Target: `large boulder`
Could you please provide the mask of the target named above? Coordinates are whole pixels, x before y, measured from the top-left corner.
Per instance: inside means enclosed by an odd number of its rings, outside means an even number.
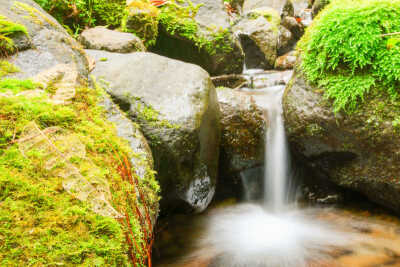
[[[253,170],[263,166],[264,156],[265,132],[265,123],[263,111],[256,103],[253,97],[248,93],[218,86],[217,91],[218,99],[221,110],[221,148],[220,165],[219,193],[239,196],[242,194],[241,190],[243,186],[241,179],[249,172],[253,174]]]
[[[331,102],[325,99],[321,89],[314,86],[307,81],[300,70],[296,71],[286,90],[283,102],[286,122],[286,128],[291,146],[299,158],[318,174],[319,178],[331,181],[340,186],[360,192],[373,201],[400,213],[400,137],[398,133],[398,119],[400,115],[400,106],[398,102],[392,102],[388,96],[381,92],[369,94],[360,105],[357,111],[351,114],[340,113],[334,114]]]
[[[261,8],[246,13],[243,17],[233,28],[236,34],[240,37],[243,48],[245,52],[245,63],[248,68],[259,68],[268,69],[273,68],[277,55],[278,46],[279,30],[278,28],[280,20],[278,13],[274,10],[269,8]]]
[[[190,13],[192,15],[186,15],[188,6],[168,5],[161,8],[159,19],[160,30],[156,46],[151,50],[156,53],[187,62],[199,65],[209,72],[212,75],[217,75],[231,73],[241,73],[243,69],[244,55],[237,37],[231,32],[230,19],[223,1],[207,0],[192,0],[193,4]]]
[[[146,49],[143,43],[140,38],[131,33],[118,32],[114,30],[110,30],[105,27],[98,26],[98,27],[87,29],[82,32],[80,36],[80,41],[86,49],[104,50],[112,52],[125,53],[133,52],[138,51],[145,51]]]
[[[93,73],[111,95],[129,115],[131,119],[137,121],[148,140],[153,153],[155,166],[161,186],[163,194],[161,205],[163,211],[169,210],[180,207],[189,207],[197,211],[202,211],[208,206],[214,194],[217,175],[219,148],[219,108],[214,87],[207,72],[195,65],[185,63],[149,53],[140,52],[128,54],[121,54],[92,50],[86,52],[96,60],[96,66]],[[105,62],[100,59],[107,58]]]
[[[71,83],[78,82],[78,80],[87,77],[87,61],[82,47],[73,38],[69,36],[65,30],[55,19],[50,16],[37,4],[33,1],[29,0],[14,1],[0,0],[0,14],[4,16],[9,20],[13,22],[19,23],[26,27],[28,35],[20,34],[10,36],[13,40],[17,51],[20,51],[9,59],[11,62],[23,71],[16,73],[14,77],[23,78],[29,78],[48,70],[58,65],[68,66],[71,72],[77,74],[70,81]]]

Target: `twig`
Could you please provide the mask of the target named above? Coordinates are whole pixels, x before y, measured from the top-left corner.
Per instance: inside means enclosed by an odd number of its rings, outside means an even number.
[[[382,34],[379,36],[383,37],[387,36],[400,35],[400,32],[395,32],[391,33]]]

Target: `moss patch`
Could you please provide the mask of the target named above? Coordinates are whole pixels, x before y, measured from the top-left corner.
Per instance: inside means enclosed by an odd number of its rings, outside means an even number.
[[[149,230],[137,215],[137,210],[150,209],[150,217],[155,215],[158,198],[159,187],[154,177],[154,172],[149,167],[145,177],[137,177],[134,167],[131,171],[138,183],[136,188],[142,192],[144,197],[140,198],[129,182],[123,179],[119,168],[121,159],[118,155],[137,158],[143,164],[147,164],[142,156],[132,152],[127,142],[117,137],[115,127],[105,119],[103,109],[96,104],[104,93],[99,89],[94,90],[85,86],[76,88],[77,94],[70,105],[53,105],[46,96],[30,98],[14,95],[25,90],[24,85],[27,81],[15,82],[12,92],[14,96],[0,97],[0,266],[20,266],[28,264],[36,266],[55,266],[59,265],[72,266],[132,266],[132,256],[139,267],[146,257],[146,251],[141,251],[141,244],[145,242],[145,232]],[[33,149],[23,155],[17,140],[23,136],[24,128],[33,121],[43,132],[50,127],[56,127],[71,135],[83,145],[86,153],[84,158],[77,156],[71,157],[68,163],[74,166],[90,181],[103,181],[110,186],[111,197],[110,201],[113,207],[125,217],[121,220],[105,217],[94,213],[88,203],[77,200],[63,189],[63,180],[54,169],[45,168],[46,152]],[[55,144],[62,151],[69,149],[62,141]],[[127,242],[127,235],[137,244],[137,248]],[[96,169],[96,179],[91,179],[92,169]],[[67,146],[73,146],[75,142],[71,139]],[[56,166],[66,164],[60,161]]]
[[[19,33],[28,34],[26,29],[23,25],[9,21],[6,17],[0,15],[0,57],[5,57],[15,52],[15,48],[13,40],[12,41],[11,36]],[[1,64],[0,68],[3,70],[5,64]],[[1,71],[0,74],[1,76]]]
[[[301,66],[308,80],[315,83],[324,90],[327,98],[333,99],[334,111],[344,110],[350,113],[356,110],[367,94],[372,90],[383,90],[393,99],[397,99],[400,77],[400,35],[391,35],[400,31],[400,0],[334,0],[317,17],[311,26],[307,30],[298,47],[301,52],[302,60]]]

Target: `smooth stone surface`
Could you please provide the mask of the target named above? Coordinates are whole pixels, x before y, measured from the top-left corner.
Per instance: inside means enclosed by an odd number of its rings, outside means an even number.
[[[133,52],[138,51],[145,51],[146,49],[142,41],[138,37],[131,33],[125,33],[107,29],[108,28],[98,26],[94,28],[88,29],[83,31],[80,36],[80,41],[86,49],[104,50],[112,52],[125,53]]]
[[[93,50],[87,50],[88,54],[96,60],[96,67],[92,73],[118,103],[123,110],[127,111],[130,118],[139,124],[152,149],[155,166],[161,186],[163,197],[161,201],[162,211],[189,208],[196,211],[202,211],[208,206],[214,194],[217,176],[220,132],[219,127],[219,109],[215,89],[207,72],[195,65],[185,63],[150,53],[139,52],[127,54],[122,54]],[[107,61],[100,60],[107,57]]]

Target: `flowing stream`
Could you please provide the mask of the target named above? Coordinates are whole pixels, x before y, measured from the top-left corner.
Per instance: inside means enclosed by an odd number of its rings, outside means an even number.
[[[263,200],[225,206],[214,208],[189,223],[183,216],[175,234],[184,242],[175,240],[168,231],[160,239],[166,239],[166,250],[177,249],[172,254],[181,257],[165,257],[157,266],[208,267],[260,267],[363,266],[358,262],[372,255],[369,259],[385,259],[399,265],[387,265],[391,266],[400,266],[400,223],[387,226],[382,220],[368,221],[363,217],[354,217],[352,213],[346,215],[347,211],[324,208],[299,208],[294,201],[294,191],[290,185],[291,180],[289,166],[289,160],[282,113],[282,97],[285,86],[279,83],[267,83],[275,75],[281,75],[285,83],[291,73],[280,72],[272,73],[260,73],[248,69],[247,74],[253,85],[259,89],[242,89],[246,93],[252,95],[257,104],[263,107],[266,118],[266,128],[264,189]],[[375,232],[394,234],[370,237],[370,234]],[[252,200],[251,192],[247,192],[248,199]],[[256,86],[259,81],[265,86]],[[249,187],[244,180],[244,189]]]

